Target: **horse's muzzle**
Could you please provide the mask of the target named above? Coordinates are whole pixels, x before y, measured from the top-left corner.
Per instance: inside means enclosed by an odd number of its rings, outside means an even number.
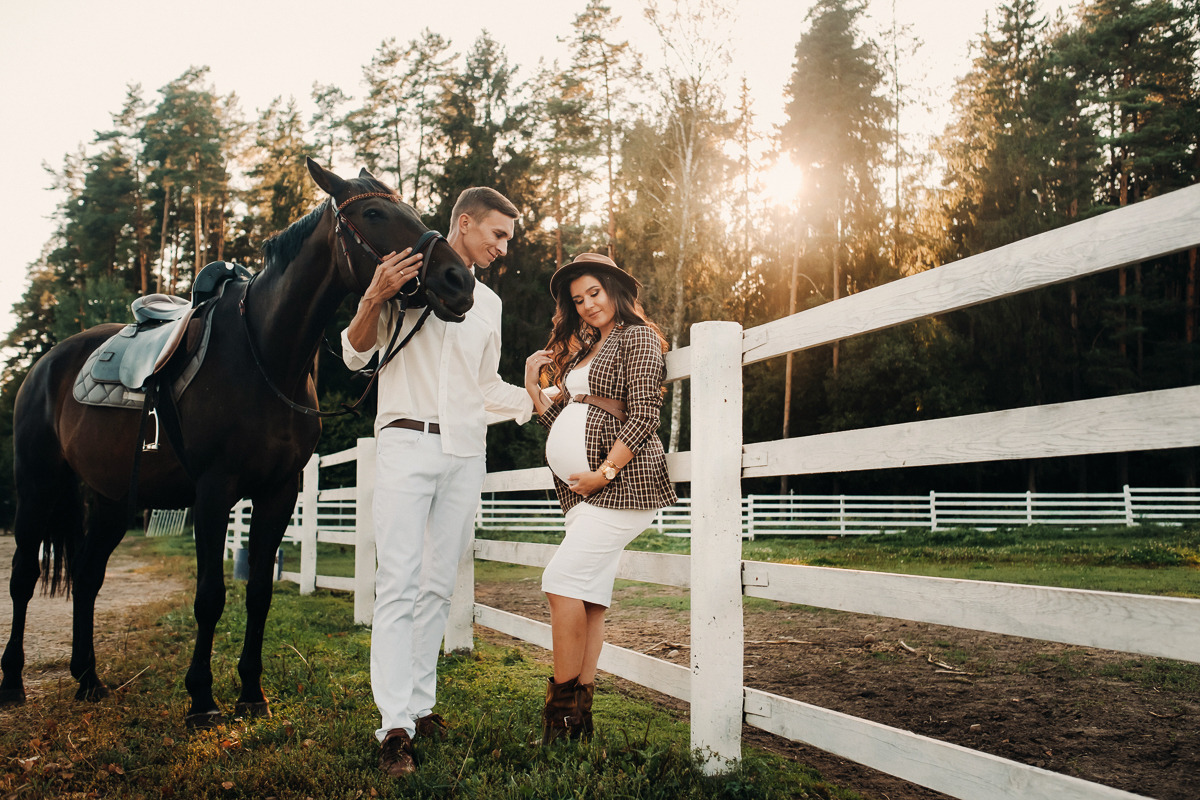
[[[447,322],[463,322],[466,314],[474,304],[473,294],[466,294],[463,300],[454,304],[453,308],[436,293],[427,289],[425,293],[426,301],[434,314],[440,319]]]

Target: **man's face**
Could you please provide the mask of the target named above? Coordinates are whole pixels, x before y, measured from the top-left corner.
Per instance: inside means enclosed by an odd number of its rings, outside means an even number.
[[[494,260],[506,254],[509,240],[514,236],[515,219],[492,209],[477,221],[466,214],[460,216],[459,222],[462,233],[461,246],[468,261],[481,268],[488,268]]]

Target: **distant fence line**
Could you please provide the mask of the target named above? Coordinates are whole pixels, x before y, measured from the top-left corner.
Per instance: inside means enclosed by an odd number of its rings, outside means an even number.
[[[1176,525],[1200,521],[1200,488],[1141,488],[1125,486],[1120,493],[987,493],[931,492],[927,495],[749,495],[742,498],[742,536],[748,539],[769,535],[859,535],[892,532],[915,528],[935,531],[963,527],[987,530],[1002,527],[1038,525],[1077,527],[1148,524]],[[556,499],[507,500],[483,497],[476,518],[476,530],[562,532],[563,516]],[[354,498],[318,501],[317,518],[319,541],[353,544],[356,515]],[[678,504],[659,511],[650,527],[669,536],[689,536],[692,524],[690,498],[683,497]],[[182,532],[184,511],[154,511],[148,536]],[[239,547],[248,530],[248,502],[243,501],[230,517],[229,550]],[[304,501],[300,502],[285,540],[299,543]]]
[[[757,536],[822,534],[860,535],[920,528],[934,531],[960,527],[991,529],[1008,526],[1047,525],[1082,527],[1151,523],[1174,525],[1200,520],[1200,488],[1136,488],[1125,486],[1122,492],[1106,493],[968,493],[931,491],[926,495],[749,495],[741,498],[742,536],[752,540]],[[563,531],[563,519],[557,500],[500,500],[485,497],[476,518],[476,529]],[[691,529],[691,498],[682,498],[677,505],[659,511],[651,527],[669,535],[688,535]]]

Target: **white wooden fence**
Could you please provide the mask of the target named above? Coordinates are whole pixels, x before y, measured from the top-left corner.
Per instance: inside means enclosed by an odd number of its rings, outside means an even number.
[[[1122,492],[1088,493],[981,492],[977,493],[931,492],[927,495],[748,495],[741,499],[741,525],[743,539],[766,535],[866,535],[915,529],[944,530],[961,526],[985,531],[1001,527],[1044,525],[1079,528],[1141,524],[1176,525],[1200,521],[1200,488],[1140,488],[1125,486]],[[557,499],[529,499],[509,500],[483,497],[476,518],[476,531],[563,532],[563,519]],[[319,541],[353,545],[357,505],[354,499],[321,500],[318,505]],[[681,497],[678,503],[657,513],[650,528],[669,536],[689,538],[692,524],[690,497]],[[250,501],[240,501],[231,513],[226,546],[226,558],[243,545],[249,531]],[[186,510],[154,510],[146,535],[178,535],[184,531]],[[303,535],[304,500],[300,500],[284,541],[300,545]],[[315,456],[314,470],[320,470],[320,458]]]
[[[1122,492],[1104,493],[983,493],[930,492],[926,495],[749,495],[741,498],[741,536],[753,540],[756,536],[822,534],[847,535],[892,532],[913,528],[936,530],[963,527],[988,530],[1003,526],[1042,525],[1086,527],[1148,523],[1171,525],[1200,521],[1200,488],[1133,488],[1125,485]],[[477,531],[563,531],[563,516],[556,499],[529,499],[509,500],[483,497],[476,519]],[[669,536],[689,536],[691,528],[691,499],[684,496],[678,504],[659,511],[650,527]]]
[[[672,481],[693,483],[691,556],[627,552],[618,577],[702,590],[691,594],[691,669],[606,644],[600,668],[691,703],[691,744],[705,754],[705,770],[720,772],[740,757],[742,721],[963,800],[1066,800],[1139,798],[1131,794],[743,686],[742,598],[748,596],[1200,663],[1200,600],[948,579],[742,561],[739,477],[762,477],[1200,446],[1200,387],[1196,386],[749,444],[741,443],[741,369],[743,365],[1200,246],[1200,186],[1194,186],[743,331],[735,322],[704,322],[692,327],[691,346],[667,354],[668,381],[691,378],[691,427],[710,433],[697,439],[693,452],[668,455]],[[374,555],[370,521],[373,441],[365,438],[352,451],[313,459],[300,508],[356,497],[356,530],[321,533],[317,514],[300,514],[301,541],[351,541],[356,545],[355,620],[370,623]],[[548,648],[549,626],[473,602],[473,558],[463,559],[445,642],[447,650],[472,647],[472,621]],[[548,562],[553,546],[479,540],[474,557],[539,566]],[[485,493],[550,489],[549,471],[543,468],[489,474]],[[357,459],[357,488],[316,491],[316,467]],[[319,586],[346,588],[315,576],[315,547],[306,548],[297,578],[304,592]]]

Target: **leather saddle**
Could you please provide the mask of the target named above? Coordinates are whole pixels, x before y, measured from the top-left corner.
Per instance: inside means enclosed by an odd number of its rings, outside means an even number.
[[[172,385],[173,395],[178,398],[199,368],[207,349],[212,315],[205,313],[209,301],[221,295],[227,282],[249,280],[251,273],[240,265],[221,261],[211,263],[202,269],[193,284],[192,300],[163,294],[150,294],[134,300],[130,307],[135,320],[105,342],[88,358],[76,379],[73,395],[84,404],[141,407],[149,380],[165,367],[186,339],[186,351],[194,355],[188,365]]]

